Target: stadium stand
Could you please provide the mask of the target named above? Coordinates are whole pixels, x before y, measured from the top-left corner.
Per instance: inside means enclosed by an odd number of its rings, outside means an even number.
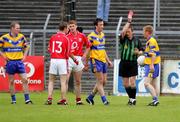
[[[0,11],[0,36],[4,33],[9,32],[9,26],[12,20],[13,21],[19,21],[21,25],[21,30],[26,36],[28,39],[31,32],[34,32],[33,37],[33,41],[32,46],[33,44],[32,54],[37,55],[43,55],[43,28],[48,14],[52,14],[51,15],[47,28],[50,32],[46,32],[46,46],[47,48],[48,41],[50,36],[57,31],[59,22],[62,18],[61,17],[61,13],[63,13],[61,8],[62,1],[58,0],[45,0],[47,1],[41,0],[30,0],[32,1],[26,0],[1,0],[0,3],[1,6]],[[49,61],[47,50],[46,51],[45,59],[46,63],[46,73],[45,78],[48,79],[48,66],[49,64],[48,59]],[[56,88],[60,86],[56,85],[55,85]]]
[[[59,0],[45,0],[47,1],[41,0],[30,0],[32,1],[24,0],[1,0],[0,2],[1,6],[0,10],[1,16],[0,21],[1,19],[1,29],[4,28],[9,28],[9,23],[14,20],[18,20],[20,22],[23,29],[43,29],[44,23],[46,19],[47,14],[50,13],[51,13],[51,19],[49,23],[48,29],[57,29],[58,20],[60,20],[60,4]]]

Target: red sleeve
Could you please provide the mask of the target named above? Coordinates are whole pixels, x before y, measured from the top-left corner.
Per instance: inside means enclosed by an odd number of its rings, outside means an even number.
[[[68,60],[69,57],[71,52],[70,51],[70,46],[71,46],[69,38],[66,37],[67,43],[67,49],[66,53],[67,51],[66,56]]]
[[[52,43],[54,35],[53,37],[52,35],[49,41],[48,48],[48,52],[51,53],[52,51]]]

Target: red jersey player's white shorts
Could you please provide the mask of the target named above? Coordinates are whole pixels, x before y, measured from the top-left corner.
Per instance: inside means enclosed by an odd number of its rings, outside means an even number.
[[[49,72],[50,74],[59,75],[67,74],[68,72],[68,60],[64,59],[51,59],[50,61],[50,65]]]
[[[81,59],[83,57],[79,56],[75,56],[75,57],[78,61],[78,65],[75,63],[74,62],[72,59],[73,58],[69,58],[68,62],[69,64],[68,68],[69,68],[70,71],[72,71],[76,72],[81,71],[84,67],[84,65]]]

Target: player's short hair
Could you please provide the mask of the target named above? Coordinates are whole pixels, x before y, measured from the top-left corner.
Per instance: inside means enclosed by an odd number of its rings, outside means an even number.
[[[146,31],[150,33],[151,35],[153,32],[153,27],[151,25],[147,25],[143,27],[143,31],[145,31],[146,33]]]
[[[99,22],[102,22],[104,20],[100,18],[96,18],[94,21],[94,26],[97,26]]]
[[[60,22],[59,25],[59,30],[62,31],[66,28],[67,28],[67,22]]]
[[[19,22],[15,21],[12,21],[10,25],[10,28],[14,28],[16,24],[20,25]]]
[[[77,25],[77,21],[75,20],[70,20],[68,24],[73,24]]]

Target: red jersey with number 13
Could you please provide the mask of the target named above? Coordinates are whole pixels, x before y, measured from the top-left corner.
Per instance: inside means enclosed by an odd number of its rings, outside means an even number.
[[[57,32],[57,34],[52,35],[50,39],[48,47],[48,51],[50,52],[51,58],[67,59],[69,58],[69,53],[70,47],[69,40],[64,33],[60,32]]]
[[[85,47],[88,48],[90,47],[90,43],[85,35],[85,34],[78,32],[77,33],[76,35],[75,35],[70,32],[67,36],[69,39],[71,43],[71,47],[70,51],[73,55],[78,56],[82,56],[83,54],[83,46],[87,46]]]

